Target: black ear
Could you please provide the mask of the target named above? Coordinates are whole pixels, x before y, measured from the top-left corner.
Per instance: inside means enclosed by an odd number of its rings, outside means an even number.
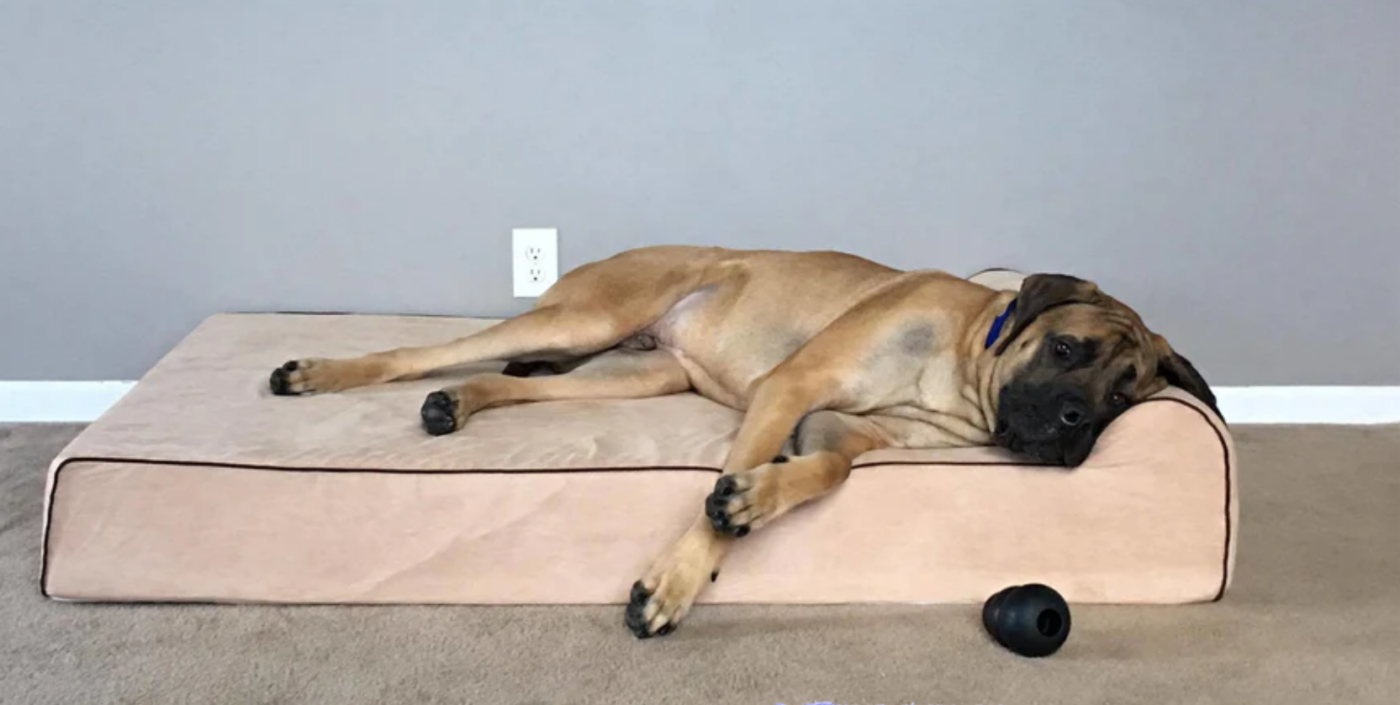
[[[1012,328],[998,347],[995,354],[1000,356],[1018,335],[1040,315],[1051,308],[1062,305],[1076,303],[1097,303],[1103,299],[1097,287],[1091,282],[1071,276],[1058,274],[1034,274],[1027,277],[1023,282],[1016,300],[1015,320]]]
[[[1223,422],[1225,420],[1218,407],[1216,398],[1208,384],[1188,359],[1178,353],[1172,352],[1159,360],[1158,372],[1168,383],[1189,393],[1208,405]]]

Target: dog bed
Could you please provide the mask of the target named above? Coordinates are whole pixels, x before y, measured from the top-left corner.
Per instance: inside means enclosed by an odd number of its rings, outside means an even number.
[[[440,377],[312,397],[278,398],[267,392],[266,372],[279,361],[300,356],[342,356],[447,339],[482,329],[493,321],[423,317],[278,315],[218,315],[204,322],[56,458],[49,472],[41,584],[45,595],[65,600],[321,603],[626,603],[630,585],[699,512],[741,420],[741,414],[689,393],[644,400],[539,403],[484,411],[453,436],[429,437],[420,427],[418,408],[425,395],[459,376],[500,366],[467,367]],[[874,451],[859,458],[845,486],[737,543],[702,603],[978,602],[1005,586],[1037,581],[1055,585],[1071,602],[1181,603],[1219,599],[1232,579],[1238,511],[1234,454],[1228,431],[1212,413],[1185,393],[1169,390],[1127,411],[1104,433],[1089,461],[1076,470],[1036,466],[998,449]]]

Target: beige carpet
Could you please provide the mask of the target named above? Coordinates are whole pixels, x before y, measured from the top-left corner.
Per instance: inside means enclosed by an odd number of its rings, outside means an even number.
[[[1392,703],[1400,687],[1400,428],[1237,427],[1241,460],[1242,516],[1238,581],[1223,603],[1182,607],[1075,607],[1072,637],[1061,653],[1044,660],[1022,660],[994,646],[982,633],[977,608],[900,606],[802,607],[703,607],[673,636],[639,643],[623,628],[621,608],[255,607],[73,605],[45,601],[36,586],[43,477],[46,463],[79,430],[77,426],[0,426],[0,703],[803,703],[963,705],[978,703]]]

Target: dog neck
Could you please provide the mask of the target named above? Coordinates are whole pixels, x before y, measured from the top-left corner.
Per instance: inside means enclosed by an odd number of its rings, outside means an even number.
[[[984,349],[991,349],[993,345],[997,342],[1001,335],[1005,325],[1014,313],[1016,308],[1017,302],[1017,298],[1012,298],[1000,314],[995,317],[988,328],[988,332],[984,344]]]
[[[968,363],[966,370],[966,382],[975,392],[980,412],[988,429],[994,428],[998,399],[998,393],[1003,383],[1002,358],[995,353],[998,345],[1015,325],[1017,291],[1001,291],[992,296],[984,307],[970,322],[965,344]]]

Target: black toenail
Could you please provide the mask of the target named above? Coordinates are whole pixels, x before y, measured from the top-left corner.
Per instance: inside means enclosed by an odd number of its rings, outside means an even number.
[[[717,519],[721,517],[725,514],[725,506],[727,500],[715,494],[711,494],[706,498],[705,505],[705,510],[708,516]]]
[[[750,532],[750,526],[737,526],[730,514],[729,507],[732,500],[737,494],[737,482],[734,476],[728,474],[717,481],[715,490],[705,499],[704,511],[713,529],[719,533],[742,538]]]
[[[291,395],[290,385],[287,373],[283,368],[277,368],[271,374],[269,380],[269,387],[273,394],[278,395]]]
[[[637,639],[647,639],[655,635],[650,633],[644,621],[639,617],[634,617],[633,611],[629,605],[625,620],[627,626]]]
[[[294,360],[286,362],[281,369],[290,372],[294,371],[298,369],[298,362]]]
[[[714,493],[723,496],[728,496],[733,495],[736,491],[736,482],[733,476],[724,476],[717,481]]]
[[[655,633],[656,636],[663,636],[667,635],[671,633],[675,630],[675,623],[667,623],[658,629]]]
[[[789,460],[788,456],[782,454],[775,456],[771,462],[774,464],[780,464],[787,463]]]
[[[654,636],[649,630],[647,621],[645,617],[645,607],[650,597],[650,593],[646,590],[641,581],[636,581],[632,587],[629,598],[629,602],[624,611],[624,623],[638,639],[645,639]]]
[[[716,581],[719,574],[719,570],[718,572],[717,570],[712,572],[710,578],[712,583]]]

